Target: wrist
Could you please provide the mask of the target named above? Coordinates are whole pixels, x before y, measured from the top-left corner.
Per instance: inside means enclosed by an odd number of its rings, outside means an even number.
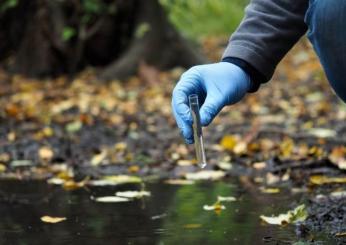
[[[250,77],[250,80],[249,89],[246,91],[250,93],[256,92],[259,88],[261,84],[267,82],[267,80],[264,75],[251,65],[247,62],[241,59],[232,57],[226,57],[221,61],[223,62],[227,62],[235,65],[239,67]]]

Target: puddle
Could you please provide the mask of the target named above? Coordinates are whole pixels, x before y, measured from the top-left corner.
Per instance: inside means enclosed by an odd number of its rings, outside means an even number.
[[[134,189],[134,186],[123,186],[115,188],[83,190],[67,192],[56,186],[51,186],[43,182],[29,182],[1,181],[0,186],[0,244],[293,244],[299,240],[294,231],[294,226],[281,227],[266,225],[259,220],[259,215],[264,214],[268,215],[288,210],[290,205],[295,197],[285,194],[260,194],[256,191],[249,193],[235,184],[220,182],[181,186],[177,186],[159,183],[146,185],[146,189],[151,192],[151,197],[131,202],[119,203],[98,203],[90,199],[91,195],[97,196],[112,195],[117,191]],[[212,211],[203,211],[203,205],[210,205],[214,203],[218,195],[236,197],[238,201],[223,204],[227,207],[219,215]],[[68,220],[55,224],[43,223],[39,218],[45,215],[65,217]],[[334,244],[332,240],[322,234],[315,234],[316,244]]]

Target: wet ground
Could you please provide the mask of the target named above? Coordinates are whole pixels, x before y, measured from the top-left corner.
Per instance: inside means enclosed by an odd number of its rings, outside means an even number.
[[[7,244],[175,244],[293,244],[299,241],[304,243],[299,244],[342,244],[342,242],[321,232],[310,233],[306,236],[297,230],[303,230],[292,225],[284,227],[265,225],[258,219],[261,214],[269,215],[287,210],[295,201],[302,202],[301,194],[291,195],[284,192],[277,195],[259,194],[248,192],[237,183],[232,183],[228,181],[180,186],[176,186],[159,183],[146,184],[146,190],[151,191],[151,197],[131,202],[121,203],[98,203],[90,199],[91,196],[113,195],[115,191],[133,189],[139,186],[127,185],[118,188],[82,189],[68,193],[59,187],[48,185],[44,182],[38,181],[21,182],[15,181],[2,181],[0,185],[1,194],[0,203],[0,244]],[[202,207],[206,204],[211,205],[218,195],[236,197],[237,201],[225,204],[226,208],[218,214],[213,211],[205,211]],[[43,223],[39,218],[45,215],[67,217],[65,221],[55,224]]]

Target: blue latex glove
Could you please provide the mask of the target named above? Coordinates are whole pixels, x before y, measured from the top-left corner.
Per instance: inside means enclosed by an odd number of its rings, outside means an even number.
[[[192,94],[197,94],[199,98],[201,107],[200,110],[201,122],[202,126],[206,126],[210,124],[214,118],[221,110],[224,106],[233,104],[241,100],[249,89],[251,84],[249,75],[236,65],[226,62],[212,64],[195,66],[183,73],[173,92],[172,105],[173,112],[177,123],[187,144],[193,144],[192,118],[189,107],[188,97]]]

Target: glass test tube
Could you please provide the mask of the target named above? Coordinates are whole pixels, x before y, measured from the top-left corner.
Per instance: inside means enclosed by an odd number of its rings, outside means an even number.
[[[194,142],[197,160],[198,165],[202,168],[203,168],[207,165],[204,147],[203,137],[201,124],[200,119],[199,106],[198,99],[198,95],[194,94],[193,94],[189,96],[189,98],[190,110],[192,115],[193,121]]]

